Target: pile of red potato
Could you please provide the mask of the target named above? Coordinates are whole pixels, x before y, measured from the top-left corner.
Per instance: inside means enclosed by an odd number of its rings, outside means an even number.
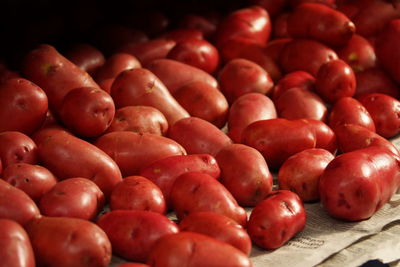
[[[20,63],[20,69],[12,70],[3,63],[0,73],[0,245],[0,266],[87,266],[109,266],[113,253],[130,262],[118,266],[177,266],[253,266],[249,256],[253,244],[268,250],[279,248],[305,228],[306,220],[304,203],[321,201],[325,211],[335,218],[348,221],[367,220],[388,201],[400,186],[400,152],[389,140],[400,134],[400,4],[396,1],[372,0],[252,0],[222,16],[215,13],[182,15],[171,28],[168,16],[158,13],[151,32],[114,25],[97,32],[100,42],[77,44],[62,52],[50,43],[31,48]],[[275,189],[271,172],[278,174]],[[167,215],[175,212],[177,220],[171,221]],[[253,208],[249,216],[244,209],[248,207]]]

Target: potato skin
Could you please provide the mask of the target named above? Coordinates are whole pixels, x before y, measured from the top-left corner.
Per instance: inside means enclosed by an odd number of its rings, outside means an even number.
[[[258,204],[252,211],[249,220],[247,230],[253,242],[264,249],[275,249],[281,247],[298,233],[304,229],[306,222],[306,215],[303,204],[299,197],[293,192],[286,190],[279,190],[273,192],[263,201]]]
[[[221,266],[221,262],[225,266],[249,267],[253,266],[250,260],[244,253],[232,246],[207,236],[201,234],[189,232],[182,232],[180,233],[166,236],[159,239],[153,246],[148,258],[147,263],[153,267],[179,267],[183,266],[200,267],[206,266],[211,267],[216,267]],[[196,250],[192,250],[195,246]]]
[[[14,131],[8,131],[0,133],[0,157],[2,164],[3,168],[15,163],[21,163],[36,164],[38,161],[38,151],[37,146],[33,140],[28,136],[20,132]]]
[[[80,44],[75,44],[69,48],[65,54],[65,57],[76,65],[81,69],[91,75],[95,74],[100,67],[106,62],[105,58],[101,51],[95,47],[89,44],[85,43],[78,43]]]
[[[242,144],[232,144],[225,147],[216,155],[216,159],[221,170],[221,183],[227,188],[237,201],[240,206],[248,206],[252,207],[257,205],[261,201],[272,191],[272,177],[264,158],[260,152],[253,148]]]
[[[113,252],[128,260],[145,262],[153,244],[159,239],[164,236],[180,232],[177,225],[166,217],[157,213],[149,211],[129,210],[116,210],[107,213],[98,219],[97,223],[105,232],[109,238],[113,248]]]
[[[81,177],[90,179],[98,186],[107,198],[115,185],[121,181],[121,173],[116,163],[105,153],[93,145],[72,135],[63,129],[57,128],[48,128],[37,132],[33,138],[38,146],[38,153],[41,163],[53,173],[58,178],[62,180],[74,177]]]
[[[44,91],[39,87],[26,79],[20,78],[13,78],[6,81],[0,85],[0,132],[9,131],[18,131],[23,133],[29,135],[39,128],[45,119],[48,108],[48,99]]]
[[[11,220],[5,219],[0,219],[0,245],[3,249],[0,250],[0,257],[2,262],[2,266],[13,267],[35,267],[35,258],[31,244],[28,236],[25,230],[16,222]]]
[[[389,95],[397,99],[400,99],[400,90],[389,76],[389,75],[379,68],[371,68],[364,71],[356,73],[356,88],[355,97],[358,97],[364,94],[373,93],[381,93]]]
[[[319,186],[321,201],[326,211],[332,216],[336,218],[348,221],[358,221],[368,219],[388,201],[400,185],[400,171],[398,161],[386,148],[377,146],[372,146],[367,148],[361,149],[346,153],[340,155],[330,162],[321,176]]]
[[[28,223],[25,228],[30,238],[37,262],[37,266],[51,266],[68,267],[66,266],[87,267],[108,266],[111,260],[112,253],[111,250],[111,243],[102,229],[93,223],[82,219],[61,217],[47,217],[43,216],[35,219]]]
[[[273,99],[274,101],[278,100],[281,95],[288,90],[295,87],[306,89],[312,91],[314,90],[315,82],[315,78],[310,74],[304,71],[295,71],[287,74],[283,77],[278,82],[273,89],[272,94]]]
[[[335,133],[327,124],[319,120],[309,119],[303,119],[302,121],[306,123],[311,131],[314,133],[316,139],[316,143],[315,147],[327,150],[333,154],[335,154],[337,150],[338,147],[337,140]]]

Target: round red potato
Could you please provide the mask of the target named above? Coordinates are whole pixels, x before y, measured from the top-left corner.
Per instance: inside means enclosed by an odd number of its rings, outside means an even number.
[[[229,266],[242,267],[251,267],[252,263],[245,253],[228,244],[202,234],[190,232],[183,232],[175,234],[164,236],[157,241],[152,248],[149,254],[147,262],[151,267],[179,267],[183,266],[200,267],[206,266],[209,267]]]
[[[67,58],[81,69],[86,72],[87,72],[91,75],[95,74],[98,69],[105,63],[105,58],[101,51],[95,47],[89,44],[85,43],[77,44],[70,47],[65,54],[66,59]]]
[[[36,164],[38,160],[38,150],[36,145],[34,141],[28,136],[20,132],[12,131],[8,131],[0,133],[0,157],[2,164],[3,168],[15,163],[21,163]]]
[[[148,179],[142,176],[128,176],[123,179],[120,183],[116,185],[111,193],[109,205],[111,210],[145,210],[154,212],[162,214],[166,214],[166,203],[163,194],[158,186]]]
[[[20,189],[23,191],[36,202],[39,202],[43,195],[49,191],[57,182],[56,178],[50,171],[43,167],[38,165],[33,165],[25,163],[14,163],[5,168],[2,174],[2,179],[6,181],[15,187]]]
[[[206,235],[231,245],[242,251],[245,255],[250,255],[251,249],[252,247],[251,240],[245,229],[235,221],[221,214],[213,212],[193,212],[185,217],[179,224],[180,231],[190,232],[194,232]]]
[[[256,149],[242,144],[232,144],[225,147],[216,155],[216,159],[221,170],[221,176],[220,181],[229,191],[237,201],[240,206],[254,206],[265,198],[272,190],[272,177],[264,158]]]
[[[298,195],[288,190],[279,190],[273,192],[263,201],[258,204],[252,211],[248,223],[247,230],[253,242],[263,249],[275,249],[281,247],[298,233],[304,229],[306,222],[306,213],[302,202]]]
[[[4,249],[0,250],[1,265],[9,267],[35,267],[35,258],[31,244],[28,236],[25,230],[16,222],[11,220],[5,219],[0,219],[0,247]]]
[[[40,201],[39,207],[42,214],[46,216],[57,217],[70,217],[79,218],[87,220],[91,220],[94,219],[103,207],[105,202],[104,195],[95,183],[88,179],[84,178],[70,178],[56,184],[53,188],[43,195]]]
[[[97,223],[105,232],[111,241],[113,252],[125,259],[134,261],[145,262],[147,259],[153,245],[161,237],[179,232],[178,226],[166,217],[158,213],[149,211],[133,210],[116,210],[107,213],[99,218]]]
[[[92,222],[81,219],[62,217],[49,217],[43,216],[30,221],[25,228],[29,236],[35,255],[37,266],[52,266],[67,267],[71,266],[80,267],[106,267],[110,265],[112,254],[111,244],[107,236],[102,229]]]
[[[13,78],[6,81],[0,85],[0,132],[9,131],[18,131],[28,135],[38,129],[45,120],[48,107],[48,100],[44,91],[39,87],[26,79],[20,78]]]
[[[127,106],[116,110],[115,115],[111,124],[107,129],[105,133],[120,131],[130,131],[140,133],[146,133],[160,135],[165,135],[168,129],[168,123],[164,115],[157,109],[153,107],[149,106]]]
[[[239,97],[247,93],[258,92],[256,93],[267,94],[271,91],[273,86],[273,82],[271,78],[267,72],[261,67],[257,64],[251,61],[246,59],[238,58],[230,61],[223,67],[219,73],[218,78],[220,88],[222,92],[230,103],[231,103]]]
[[[286,160],[279,170],[278,179],[279,189],[284,190],[289,190],[297,194],[303,202],[313,202],[319,200],[319,191],[318,187],[319,183],[319,178],[327,165],[334,157],[329,151],[322,149],[315,148],[313,149],[307,149],[295,154]]]

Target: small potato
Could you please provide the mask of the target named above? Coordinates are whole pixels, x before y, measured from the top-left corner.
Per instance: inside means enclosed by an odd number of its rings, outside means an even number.
[[[111,193],[109,205],[111,210],[145,210],[154,212],[162,214],[166,214],[166,205],[164,197],[159,187],[147,178],[140,176],[128,176],[123,179],[120,183],[116,185]]]
[[[17,222],[7,219],[0,219],[0,247],[4,249],[0,249],[1,266],[14,267],[35,267],[35,258],[31,244],[28,236],[26,232]]]
[[[33,140],[28,136],[20,132],[12,131],[8,131],[0,133],[0,157],[2,164],[3,168],[15,163],[21,163],[36,164],[38,161],[38,151],[37,146]]]
[[[227,266],[244,267],[251,267],[252,263],[246,254],[232,246],[205,235],[191,232],[182,232],[180,233],[166,236],[161,238],[155,243],[150,252],[147,262],[151,267],[178,267],[185,266],[200,267],[204,266],[211,267]]]
[[[107,129],[106,133],[118,131],[130,131],[140,133],[146,133],[160,135],[165,135],[168,129],[168,123],[164,115],[157,109],[153,107],[149,106],[127,106],[116,110],[115,115],[111,124]]]
[[[104,206],[104,195],[95,183],[85,178],[70,178],[56,184],[53,188],[43,195],[40,201],[39,207],[42,214],[46,216],[57,217],[68,217],[79,218],[87,220],[93,220]]]
[[[300,88],[306,89],[312,91],[314,90],[315,84],[315,78],[311,75],[308,73],[304,71],[296,71],[289,73],[282,77],[276,85],[273,90],[273,97],[274,101],[278,100],[281,95],[288,90],[295,87]]]
[[[101,51],[95,47],[89,44],[85,43],[81,43],[79,44],[75,44],[68,48],[65,54],[66,59],[67,58],[81,69],[91,75],[95,74],[100,67],[105,64],[105,58]]]
[[[164,236],[180,232],[177,225],[161,214],[149,211],[129,210],[116,210],[107,213],[99,218],[97,224],[105,231],[111,242],[114,253],[128,260],[143,262],[145,262],[147,259],[152,247],[158,239]]]
[[[284,190],[289,190],[296,193],[300,197],[303,202],[313,202],[319,200],[319,178],[328,164],[334,157],[329,151],[322,149],[315,148],[304,150],[291,156],[285,161],[279,170],[278,179],[279,189]]]
[[[102,229],[92,222],[76,218],[58,217],[49,217],[43,216],[30,221],[25,228],[29,236],[35,255],[37,266],[51,266],[68,267],[72,266],[79,267],[106,267],[110,264],[112,255],[111,244],[107,236]]]
[[[21,189],[23,191],[33,200],[38,203],[44,194],[48,192],[57,182],[56,178],[50,171],[43,167],[38,165],[33,165],[25,163],[14,163],[5,168],[2,174],[2,179],[6,181],[17,188]]]

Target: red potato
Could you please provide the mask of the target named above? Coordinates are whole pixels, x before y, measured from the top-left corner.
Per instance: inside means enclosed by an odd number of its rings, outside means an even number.
[[[23,61],[22,70],[23,74],[30,80],[42,88],[48,97],[49,103],[49,107],[54,111],[58,111],[66,94],[72,90],[79,87],[93,87],[97,88],[98,86],[86,71],[85,73],[84,71],[60,54],[53,46],[47,45],[40,45],[39,47],[29,52]]]
[[[306,213],[301,199],[293,192],[286,190],[279,190],[273,192],[263,201],[258,204],[252,211],[249,219],[247,231],[254,243],[260,247],[268,250],[279,248],[304,229],[306,222]]]
[[[54,266],[65,267],[69,266],[82,267],[105,267],[110,265],[112,254],[111,243],[102,229],[92,222],[76,218],[58,217],[49,217],[43,216],[33,220],[27,224],[25,228],[29,236],[35,255],[37,266]]]
[[[0,255],[1,261],[2,266],[13,267],[35,267],[35,258],[31,244],[28,236],[26,232],[19,224],[14,221],[6,219],[0,219],[0,245],[3,249],[0,250]]]
[[[145,210],[154,212],[162,214],[166,214],[166,204],[165,199],[159,187],[147,178],[140,176],[130,176],[124,178],[122,182],[115,186],[111,194],[110,199],[109,205],[111,210]]]
[[[90,74],[91,75],[95,74],[98,69],[106,62],[105,58],[101,51],[95,47],[89,44],[85,43],[77,44],[70,47],[65,53],[65,57],[76,65],[82,70]]]
[[[39,128],[45,119],[48,108],[48,100],[44,91],[39,87],[26,79],[20,78],[13,78],[7,80],[0,85],[0,132],[9,131],[18,131],[29,135]]]
[[[209,39],[210,39],[214,36],[217,27],[215,23],[214,23],[209,19],[204,16],[199,15],[195,14],[187,14],[183,16],[179,22],[179,26],[182,28],[193,29],[199,30],[203,34],[204,38]]]
[[[141,133],[147,133],[159,135],[165,135],[168,129],[168,123],[164,115],[157,109],[153,107],[149,106],[127,106],[116,110],[115,115],[111,124],[107,129],[106,133],[118,131],[131,131]]]
[[[289,38],[290,36],[289,32],[288,34],[287,20],[288,22],[289,13],[283,13],[281,14],[275,18],[272,24],[273,26],[273,34],[274,38],[279,39],[285,38]]]
[[[103,208],[105,200],[104,195],[97,185],[89,179],[83,178],[69,178],[56,184],[53,188],[43,195],[40,201],[39,207],[42,215],[54,217],[68,217],[79,218],[87,220],[93,220],[101,210]]]
[[[216,156],[216,159],[221,170],[221,175],[220,182],[226,187],[236,200],[240,206],[255,206],[267,196],[272,190],[273,179],[266,162],[262,154],[252,147],[240,144],[231,144],[222,149]]]
[[[14,163],[21,163],[36,164],[38,161],[38,151],[37,146],[33,140],[28,136],[22,133],[14,131],[8,131],[0,133],[0,157],[3,169]]]
[[[234,220],[245,228],[247,220],[247,216],[245,210],[239,206],[237,202],[229,191],[219,182],[214,178],[204,173],[196,172],[189,172],[183,174],[176,178],[171,190],[170,195],[172,206],[179,220],[183,219],[184,217],[193,212],[204,211],[216,212],[226,216]]]
[[[319,178],[329,162],[333,160],[334,156],[327,150],[316,148],[308,149],[293,155],[285,161],[279,170],[278,177],[279,190],[289,190],[297,194],[303,202],[313,202],[319,200]]]
[[[210,74],[214,73],[219,65],[219,52],[212,44],[205,40],[199,39],[191,39],[189,40],[181,41],[168,53],[167,58],[181,62],[198,68]]]
[[[306,149],[313,148],[316,146],[316,136],[314,131],[308,124],[301,120],[288,120],[280,118],[273,119],[257,121],[246,127],[242,134],[242,143],[258,150],[265,158],[269,167],[273,169],[276,169],[280,167],[286,159],[295,154]]]
[[[217,267],[222,265],[226,266],[247,267],[251,267],[252,264],[249,258],[241,251],[230,245],[205,235],[189,232],[182,232],[180,233],[166,236],[161,238],[155,243],[150,252],[147,262],[151,267],[179,267],[183,266],[200,267],[206,266],[209,267]]]
[[[315,3],[302,3],[295,8],[288,18],[287,25],[288,31],[291,37],[300,38],[308,38],[317,40],[329,46],[337,46],[344,45],[349,41],[356,30],[354,23],[350,21],[350,19],[340,12],[323,4]]]
[[[327,150],[333,154],[335,154],[337,150],[338,146],[336,138],[335,133],[327,124],[319,120],[309,119],[303,119],[302,121],[307,124],[309,128],[314,134],[316,138],[316,143],[315,148],[319,148]]]
[[[53,188],[53,187],[57,182],[56,178],[50,171],[43,167],[38,165],[33,165],[25,163],[14,163],[5,168],[2,174],[2,179],[6,181],[16,188],[20,189],[26,193],[29,197],[37,203],[39,202],[43,195]]]
[[[179,43],[188,41],[193,40],[203,40],[203,35],[201,31],[196,29],[177,28],[166,32],[165,33],[160,35],[159,38],[162,39],[172,40],[176,42],[177,44]]]
[[[154,183],[160,188],[167,203],[167,205],[171,205],[170,195],[171,189],[176,178],[185,173],[192,172],[200,172],[209,175],[215,179],[219,179],[220,173],[220,169],[217,162],[214,157],[208,154],[194,154],[190,155],[179,155],[167,157],[154,162],[147,166],[141,168],[140,173],[141,176],[145,177]]]
[[[344,61],[352,68],[354,72],[359,72],[376,66],[376,57],[374,48],[369,41],[360,35],[354,34],[350,40],[342,47],[337,50],[337,53],[340,59]]]
[[[335,128],[335,134],[336,134],[340,151],[344,153],[373,146],[381,146],[386,148],[395,155],[400,157],[400,153],[396,146],[389,141],[383,137],[372,131],[366,128],[359,125],[351,124],[345,124],[339,126]]]
[[[61,120],[65,125],[69,129],[77,135],[84,137],[93,137],[101,135],[110,125],[114,117],[115,112],[115,108],[113,100],[109,94],[97,87],[82,87],[71,90],[64,98],[62,104],[59,110]]]
[[[370,130],[374,132],[376,131],[375,125],[373,120],[371,116],[365,107],[357,100],[353,98],[349,97],[344,97],[335,103],[331,110],[329,117],[329,126],[333,129],[340,125],[347,124],[356,124],[365,127]]]
[[[34,218],[40,216],[40,212],[37,206],[33,200],[23,191],[11,185],[4,180],[0,179],[0,218],[9,219],[17,222],[23,226],[29,221]]]
[[[228,136],[236,143],[240,143],[243,130],[250,124],[256,121],[260,120],[264,120],[277,118],[277,113],[274,104],[270,98],[262,94],[258,93],[247,93],[236,99],[232,104],[229,110],[228,121]]]
[[[193,82],[203,82],[208,84],[213,87],[218,88],[218,84],[216,79],[214,77],[202,70],[184,63],[179,62],[175,60],[167,59],[161,59],[153,61],[146,66],[148,70],[155,74],[163,83],[167,87],[171,94],[173,94],[180,88]],[[180,75],[176,75],[177,72]]]
[[[305,39],[295,39],[285,45],[281,51],[279,61],[282,68],[286,73],[288,73],[301,70],[309,73],[313,76],[316,77],[319,69],[322,65],[338,58],[336,53],[330,48],[317,41]]]
[[[166,118],[169,124],[170,125],[179,120],[190,116],[188,112],[182,108],[176,100],[172,96],[161,80],[156,77],[151,71],[141,68],[126,70],[119,74],[115,80],[111,89],[111,95],[117,108],[129,106],[151,106],[159,110]]]
[[[341,60],[333,60],[322,65],[319,70],[316,77],[315,92],[324,100],[329,103],[335,103],[340,99],[344,97],[350,97],[354,96],[355,92],[356,84],[356,80],[354,72],[348,64]]]
[[[390,138],[394,137],[400,133],[400,101],[390,96],[383,94],[375,93],[373,94],[365,94],[357,98],[362,105],[366,108],[372,119],[376,128],[376,133],[386,138]]]
[[[230,103],[231,103],[239,97],[247,93],[255,93],[268,94],[272,90],[273,86],[273,82],[271,78],[267,72],[261,67],[257,64],[249,60],[245,59],[238,58],[230,61],[221,69],[218,76],[218,80],[220,85],[220,89]]]
[[[363,94],[374,93],[379,93],[386,94],[398,99],[400,98],[400,89],[396,85],[389,77],[385,72],[378,68],[372,68],[361,72],[355,73],[356,77],[356,88],[355,97],[359,97]]]
[[[313,91],[315,84],[315,78],[311,75],[308,73],[304,71],[297,71],[286,74],[284,77],[283,76],[275,86],[273,89],[272,94],[274,101],[276,101],[283,93],[292,88],[296,87],[308,90]]]
[[[195,212],[186,216],[179,224],[179,228],[181,232],[193,232],[209,236],[218,240],[224,242],[233,246],[242,251],[245,255],[250,255],[251,249],[252,247],[251,240],[247,233],[245,229],[235,221],[223,215],[213,212]]]
[[[231,13],[221,21],[221,22],[218,26],[215,38],[215,44],[219,49],[223,45],[228,42],[232,39],[239,37],[248,39],[256,43],[261,44],[266,44],[270,37],[271,31],[271,27],[272,29],[270,18],[267,11],[260,6],[250,6],[250,7],[239,9]]]
[[[124,177],[138,174],[140,169],[160,159],[174,155],[185,155],[186,153],[185,149],[179,144],[173,140],[162,136],[143,133],[138,133],[127,131],[119,131],[105,134],[98,138],[94,144],[96,146],[110,156],[116,163],[119,167],[123,176]]]
[[[386,148],[378,146],[371,146],[371,147],[360,149],[340,155],[330,162],[321,176],[319,186],[321,201],[326,211],[332,216],[336,218],[348,221],[358,221],[368,219],[387,202],[388,202],[393,194],[397,190],[400,183],[400,171],[398,161]]]
[[[281,118],[285,118],[290,120],[301,119],[306,118],[319,120],[326,121],[328,110],[324,102],[318,95],[313,92],[309,90],[304,88],[295,87],[286,91],[275,101],[275,105],[278,112],[278,116]]]
[[[251,2],[253,4],[261,6],[267,10],[268,14],[272,17],[274,17],[282,12],[287,5],[289,1],[287,0],[252,0],[248,1]]]
[[[214,156],[224,147],[232,143],[232,140],[222,131],[212,124],[202,119],[194,117],[190,117],[178,121],[170,127],[168,133],[168,137],[174,140],[184,147],[188,154],[209,154]]]
[[[144,42],[140,43],[128,43],[119,48],[116,52],[129,54],[134,56],[138,59],[142,66],[146,66],[147,65],[154,60],[166,58],[169,52],[176,45],[176,41],[165,39],[155,39]]]
[[[222,128],[226,123],[229,107],[229,105],[225,97],[220,90],[204,82],[198,81],[199,82],[194,82],[180,88],[172,95],[177,101],[191,116],[200,118],[205,120],[213,124],[219,128]]]
[[[59,128],[48,128],[37,132],[33,138],[38,146],[38,155],[41,163],[57,177],[61,180],[74,177],[81,177],[90,179],[97,185],[104,194],[107,199],[113,187],[121,181],[121,173],[116,163],[105,153],[93,145],[72,135],[64,130]]]
[[[143,262],[145,262],[147,259],[152,247],[158,239],[164,236],[180,232],[178,226],[166,217],[157,213],[149,211],[129,210],[116,210],[107,213],[99,218],[97,223],[105,232],[111,241],[113,252],[128,260]]]

